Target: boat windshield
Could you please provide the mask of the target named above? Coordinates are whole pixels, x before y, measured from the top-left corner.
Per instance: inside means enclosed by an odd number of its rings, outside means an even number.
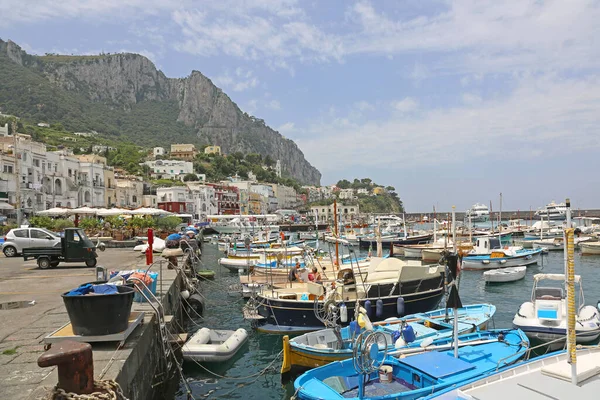
[[[535,300],[561,300],[563,297],[563,292],[562,288],[544,287],[537,287],[535,290]]]

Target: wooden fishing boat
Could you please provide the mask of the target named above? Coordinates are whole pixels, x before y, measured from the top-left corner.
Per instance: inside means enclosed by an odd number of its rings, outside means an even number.
[[[352,331],[351,327],[343,327],[337,335],[335,328],[328,328],[304,334],[290,339],[285,335],[283,339],[283,362],[281,372],[285,373],[298,368],[315,368],[335,361],[347,359],[352,357],[354,342],[358,333]],[[449,337],[452,333],[453,326],[452,319],[454,314],[453,309],[439,309],[432,311],[410,315],[400,318],[391,318],[374,324],[374,331],[382,332],[386,337],[389,351],[403,347],[417,347],[425,340],[434,340]],[[493,317],[497,307],[487,304],[478,304],[464,307],[458,309],[458,334],[470,333],[476,329],[485,329],[489,320]],[[397,343],[397,337],[403,336],[404,344]],[[413,333],[407,334],[408,326]]]
[[[418,354],[402,358],[393,357],[395,353],[402,353],[403,349],[386,353],[382,351],[369,355],[368,365],[376,367],[373,371],[365,374],[356,372],[355,365],[360,368],[364,363],[357,362],[356,358],[332,363],[306,372],[295,380],[294,385],[297,399],[309,400],[326,399],[351,399],[390,400],[417,399],[488,374],[496,372],[499,367],[513,364],[523,357],[529,346],[528,338],[518,330],[498,330],[473,333],[459,336],[458,341],[457,358],[451,348],[453,337],[434,341],[430,347],[435,351],[424,351]],[[370,346],[367,350],[376,351],[378,346]],[[361,386],[365,393],[360,393]]]
[[[582,256],[583,255],[600,255],[600,242],[583,242],[579,244],[581,251]]]

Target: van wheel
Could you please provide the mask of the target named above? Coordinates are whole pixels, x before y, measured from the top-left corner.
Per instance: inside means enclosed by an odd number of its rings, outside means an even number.
[[[95,267],[97,263],[97,259],[93,258],[95,259],[86,260],[85,263],[87,267]]]
[[[40,257],[42,258],[38,258],[37,263],[39,268],[44,269],[46,269],[50,267],[51,265],[50,259],[46,257]]]
[[[16,248],[12,246],[6,246],[3,250],[4,255],[7,257],[15,257],[17,254]]]

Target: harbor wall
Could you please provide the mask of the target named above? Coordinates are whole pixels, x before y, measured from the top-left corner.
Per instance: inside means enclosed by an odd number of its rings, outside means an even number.
[[[166,362],[161,342],[161,338],[157,318],[152,309],[147,303],[134,303],[133,311],[146,311],[146,316],[143,325],[139,334],[132,343],[127,342],[124,347],[132,347],[129,355],[124,361],[115,379],[121,386],[126,397],[132,400],[146,400],[172,398],[179,379],[175,362],[171,359]],[[183,279],[172,270],[165,270],[163,274],[163,290],[159,298],[163,305],[167,321],[167,325],[173,328],[168,331],[180,333],[178,327],[183,325],[182,310],[182,303],[180,295],[183,285]],[[169,364],[171,369],[166,369]],[[161,292],[159,287],[157,293]]]

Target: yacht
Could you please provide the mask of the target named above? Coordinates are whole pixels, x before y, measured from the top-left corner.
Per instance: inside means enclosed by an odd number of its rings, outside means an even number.
[[[477,203],[470,208],[472,209],[467,210],[464,218],[468,221],[470,217],[471,222],[485,222],[489,221],[490,214],[489,209],[486,205],[481,204]]]
[[[534,218],[538,219],[551,220],[566,220],[566,215],[567,207],[565,203],[560,203],[558,204],[553,201],[547,205],[544,209],[538,209],[534,215]]]

